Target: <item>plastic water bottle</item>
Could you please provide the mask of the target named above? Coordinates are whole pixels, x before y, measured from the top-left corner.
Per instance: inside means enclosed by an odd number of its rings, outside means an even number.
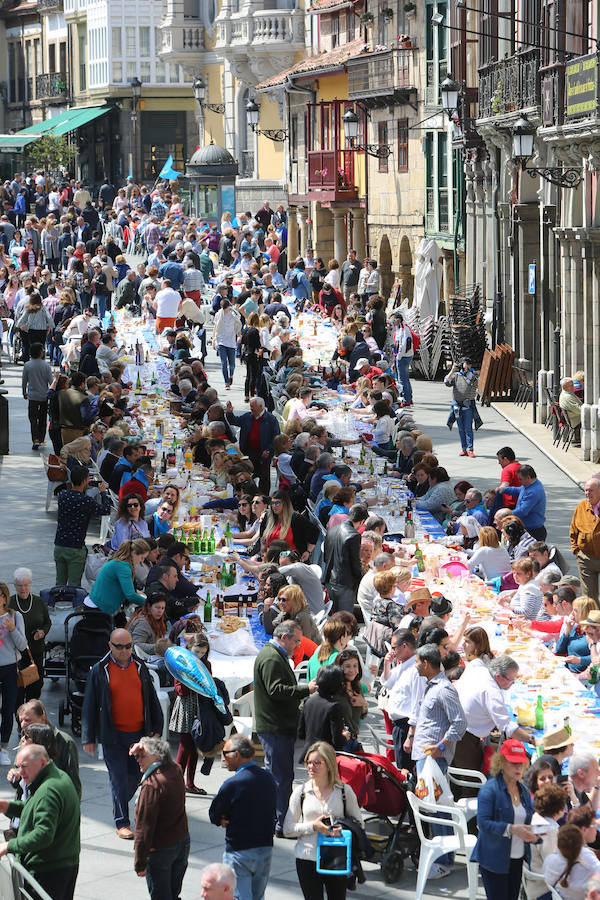
[[[502,638],[502,631],[500,623],[496,623],[495,633],[496,637]]]

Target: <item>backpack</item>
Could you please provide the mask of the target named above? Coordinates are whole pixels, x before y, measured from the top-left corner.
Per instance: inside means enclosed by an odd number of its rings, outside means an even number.
[[[299,286],[300,282],[300,277],[298,272],[295,272],[292,277],[290,282],[293,289],[295,289]]]
[[[418,350],[420,346],[421,340],[420,336],[417,334],[407,325],[411,335],[412,345],[413,350]]]

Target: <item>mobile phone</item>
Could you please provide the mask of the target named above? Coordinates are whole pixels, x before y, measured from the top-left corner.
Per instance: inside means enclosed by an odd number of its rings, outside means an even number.
[[[333,827],[333,822],[330,816],[326,816],[325,818],[324,816],[323,822],[326,827],[331,828]]]
[[[531,824],[530,826],[534,834],[540,835],[544,835],[548,833],[549,828],[548,824],[544,823],[537,824]]]

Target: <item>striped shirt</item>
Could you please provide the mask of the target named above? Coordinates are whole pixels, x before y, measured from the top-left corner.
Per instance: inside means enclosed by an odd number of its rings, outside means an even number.
[[[413,762],[426,757],[425,747],[444,740],[450,742],[442,755],[449,764],[454,756],[456,742],[462,738],[466,730],[467,721],[456,689],[441,671],[440,673],[428,682],[419,710],[413,742],[412,756]]]

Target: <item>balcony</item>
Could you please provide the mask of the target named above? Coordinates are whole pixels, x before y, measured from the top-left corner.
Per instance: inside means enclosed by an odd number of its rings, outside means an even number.
[[[40,100],[61,99],[65,98],[68,94],[68,76],[64,73],[47,73],[36,76],[36,99]]]
[[[181,22],[166,18],[161,25],[162,35],[162,45],[159,52],[160,56],[170,63],[193,67],[198,67],[198,55],[204,48],[204,28],[200,21],[195,19],[186,19]]]
[[[358,190],[355,184],[354,164],[355,160],[355,151],[339,150],[308,151],[308,199],[314,199],[323,202],[355,202],[358,198]]]
[[[265,50],[276,49],[283,43],[299,49],[304,46],[304,13],[300,10],[261,10],[247,14],[233,14],[217,21],[217,34],[216,47],[221,49],[233,46],[252,46]]]
[[[365,58],[361,57],[357,62],[349,60],[347,64],[349,91],[348,95],[350,100],[359,100],[368,108],[408,104],[416,110],[416,85],[418,81],[418,72],[415,62],[415,49],[394,49]]]
[[[38,0],[38,9],[41,14],[49,13],[63,10],[63,0]]]
[[[512,56],[498,62],[492,63],[479,69],[479,119],[486,119],[540,106],[540,50],[532,49]]]

